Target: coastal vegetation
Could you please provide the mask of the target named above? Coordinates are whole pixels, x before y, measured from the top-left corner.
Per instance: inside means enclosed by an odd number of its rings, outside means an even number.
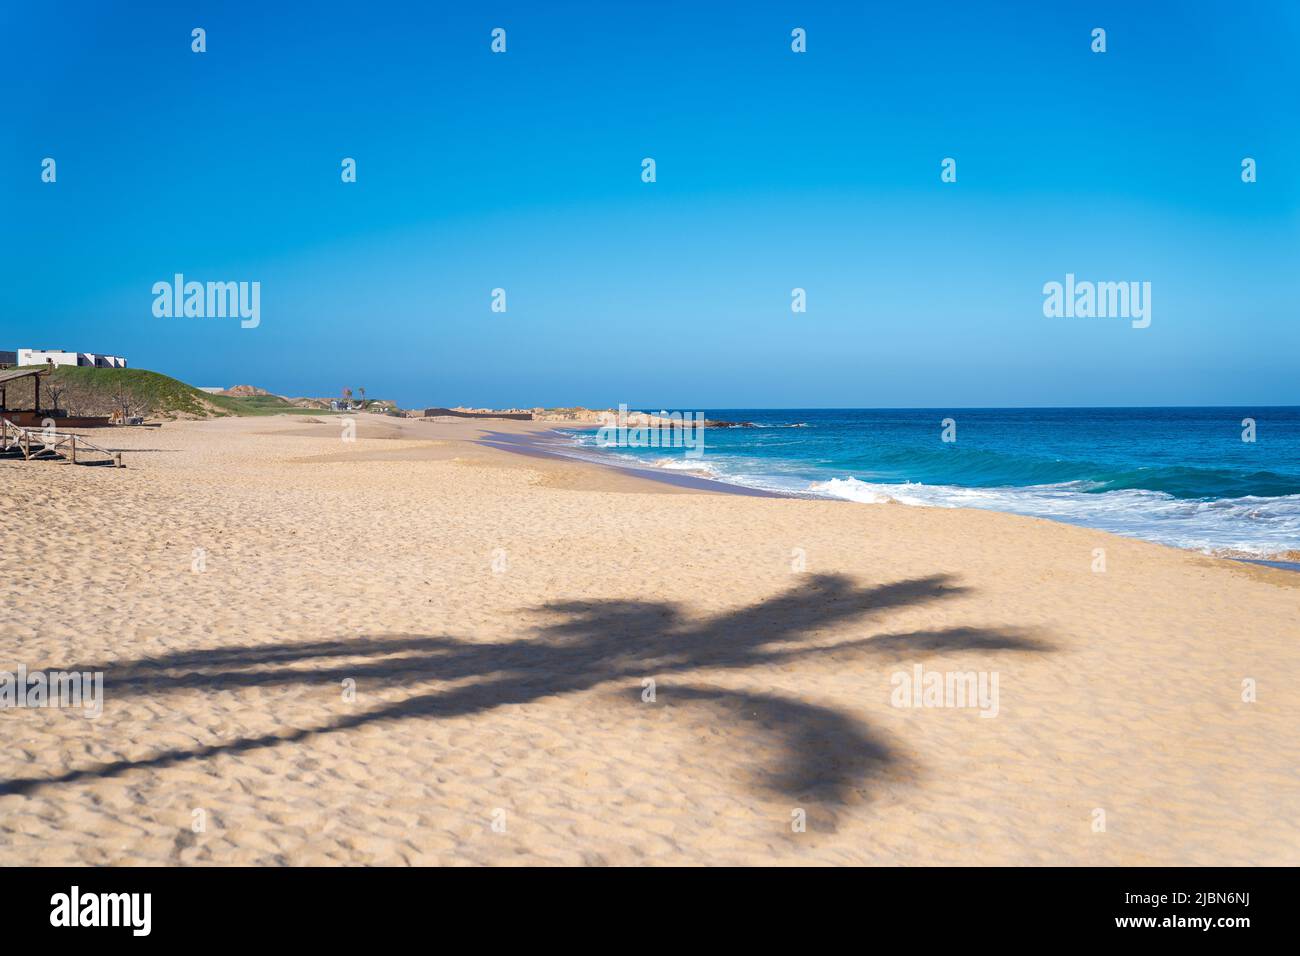
[[[48,375],[41,377],[41,406],[46,409],[57,409],[73,416],[107,416],[116,413],[161,418],[200,418],[267,415],[281,413],[304,414],[322,411],[316,407],[300,407],[288,398],[269,394],[225,395],[208,393],[164,374],[144,369],[55,366]],[[31,380],[21,380],[8,389],[5,403],[11,408],[31,408],[33,398]]]

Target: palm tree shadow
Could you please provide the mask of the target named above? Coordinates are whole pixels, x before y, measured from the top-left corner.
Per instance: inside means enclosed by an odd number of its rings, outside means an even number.
[[[676,704],[719,708],[720,719],[757,720],[758,768],[754,776],[755,789],[837,803],[899,758],[883,738],[849,713],[772,693],[740,692],[685,683],[689,676],[705,670],[751,671],[819,656],[839,660],[961,650],[1041,652],[1051,648],[1037,636],[1013,629],[961,628],[879,635],[849,642],[824,643],[823,631],[846,622],[868,622],[894,609],[934,602],[964,592],[943,574],[872,587],[858,586],[842,575],[816,575],[784,593],[750,606],[701,620],[689,620],[670,602],[615,600],[553,603],[533,610],[548,615],[532,636],[488,644],[441,636],[387,635],[353,639],[201,649],[123,662],[79,664],[68,670],[105,672],[105,700],[130,694],[157,697],[194,690],[223,691],[252,686],[330,686],[351,677],[359,686],[410,687],[437,681],[439,688],[309,726],[71,770],[60,775],[0,780],[0,794],[27,794],[48,787],[277,747],[371,724],[473,715],[558,695],[639,686],[643,678],[655,678]]]
[[[884,737],[853,717],[829,707],[775,693],[676,683],[666,686],[656,703],[671,710],[681,706],[694,712],[695,720],[708,719],[710,727],[727,728],[728,754],[739,771],[750,774],[751,789],[775,796],[822,804],[843,804],[867,781],[901,759]],[[626,701],[644,702],[639,690],[619,694]],[[720,754],[705,754],[706,759],[716,761]],[[748,752],[756,738],[760,742]]]

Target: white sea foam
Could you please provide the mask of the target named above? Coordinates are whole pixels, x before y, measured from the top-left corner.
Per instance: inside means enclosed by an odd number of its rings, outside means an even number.
[[[916,506],[981,508],[1046,518],[1206,552],[1233,551],[1265,555],[1296,549],[1300,542],[1300,495],[1269,498],[1249,497],[1205,501],[1176,498],[1165,493],[1138,489],[1088,493],[1088,483],[1078,482],[1022,487],[971,488],[939,485],[870,483],[849,477],[814,483],[808,488],[815,493],[870,504],[893,501]]]
[[[893,495],[877,490],[885,486],[869,484],[854,478],[835,478],[822,482],[815,482],[808,486],[808,490],[831,497],[835,497],[866,504],[880,504],[889,503],[899,500]]]
[[[665,457],[649,461],[643,460],[636,461],[638,465],[649,465],[664,470],[685,472],[718,479],[720,473],[716,467],[711,464],[692,459]]]

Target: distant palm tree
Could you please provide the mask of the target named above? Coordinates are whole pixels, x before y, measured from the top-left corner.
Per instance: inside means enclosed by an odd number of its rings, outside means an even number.
[[[358,391],[359,391],[361,403],[361,406],[364,410],[365,406],[365,401],[366,389],[363,387],[359,387]]]

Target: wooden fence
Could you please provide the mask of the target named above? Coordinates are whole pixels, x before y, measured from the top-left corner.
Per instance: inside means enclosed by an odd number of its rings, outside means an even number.
[[[15,449],[21,452],[26,461],[46,453],[66,458],[73,464],[111,463],[115,467],[123,467],[120,452],[113,452],[92,443],[78,435],[41,428],[29,428],[17,425],[7,419],[0,419],[0,451],[7,452]],[[85,460],[86,453],[92,454],[92,460]],[[94,454],[104,457],[101,459],[93,458]]]

